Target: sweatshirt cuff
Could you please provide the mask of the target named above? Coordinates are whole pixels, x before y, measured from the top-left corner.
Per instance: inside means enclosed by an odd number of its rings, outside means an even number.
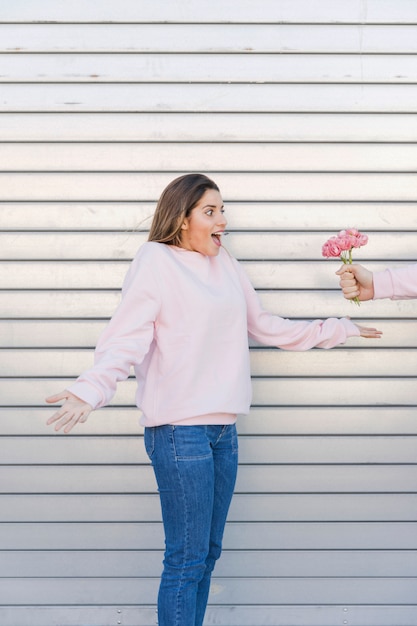
[[[70,386],[66,389],[88,404],[94,409],[98,408],[103,403],[103,399],[100,393],[93,387],[89,383],[83,382],[77,382]]]
[[[387,269],[382,271],[373,273],[374,296],[373,299],[389,298],[393,298],[393,284],[391,276],[389,269]]]
[[[341,321],[345,328],[346,334],[346,338],[350,337],[359,336],[360,336],[360,331],[356,324],[353,323],[353,322],[346,318],[341,318]]]

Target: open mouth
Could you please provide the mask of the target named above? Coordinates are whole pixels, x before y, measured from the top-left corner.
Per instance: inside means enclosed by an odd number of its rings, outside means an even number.
[[[225,231],[219,231],[217,232],[212,234],[211,236],[214,242],[217,246],[221,246],[222,245],[221,241],[221,237],[226,235],[229,233]]]

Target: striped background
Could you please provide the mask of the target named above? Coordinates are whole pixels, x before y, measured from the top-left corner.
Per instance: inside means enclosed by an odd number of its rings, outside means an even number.
[[[335,350],[291,353],[252,346],[254,407],[239,423],[241,452],[238,485],[226,533],[224,555],[215,573],[206,624],[222,626],[417,626],[417,418],[417,303],[413,301],[363,303],[358,309],[341,298],[334,273],[339,264],[321,258],[321,243],[341,228],[354,225],[369,235],[369,244],[354,255],[372,270],[417,260],[417,3],[413,0],[271,0],[228,2],[113,0],[94,2],[44,0],[3,3],[0,13],[0,621],[5,626],[149,626],[155,623],[155,602],[163,545],[158,499],[133,404],[134,380],[121,384],[112,406],[93,414],[86,425],[67,436],[55,435],[44,423],[53,410],[43,403],[91,364],[94,342],[117,304],[123,275],[146,234],[159,192],[173,177],[189,171],[201,171],[213,177],[223,191],[231,233],[226,246],[245,266],[266,307],[279,315],[302,319],[344,315],[380,326],[385,336],[377,343],[356,339]]]

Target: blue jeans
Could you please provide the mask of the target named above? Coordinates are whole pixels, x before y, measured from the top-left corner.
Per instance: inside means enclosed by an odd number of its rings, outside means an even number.
[[[225,523],[235,484],[238,458],[237,428],[233,425],[173,426],[145,427],[145,447],[153,466],[159,490],[165,535],[165,554],[158,598],[158,626],[202,626],[209,593],[211,575],[216,561],[220,556]]]

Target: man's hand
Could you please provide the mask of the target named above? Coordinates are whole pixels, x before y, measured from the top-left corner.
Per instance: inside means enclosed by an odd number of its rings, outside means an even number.
[[[373,274],[363,266],[358,264],[343,264],[336,273],[340,278],[339,284],[346,299],[352,299],[356,297],[361,301],[365,301],[373,299],[374,295]]]

